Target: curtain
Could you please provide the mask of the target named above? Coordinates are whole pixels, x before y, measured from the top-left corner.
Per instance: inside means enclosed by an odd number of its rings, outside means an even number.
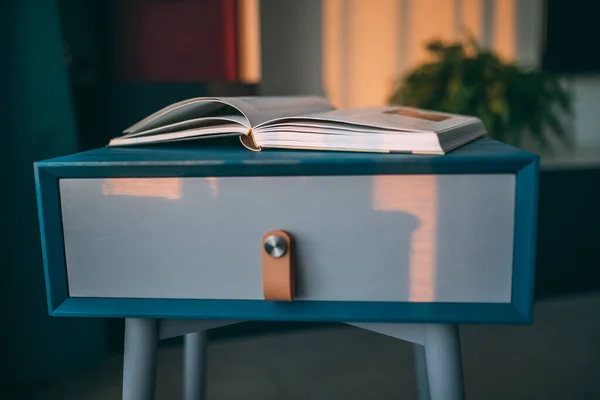
[[[22,0],[2,0],[0,4],[0,89],[0,156],[2,176],[1,185],[2,213],[1,218],[0,295],[3,308],[0,348],[1,360],[0,384],[4,385],[52,379],[96,361],[104,354],[105,342],[104,321],[50,318],[47,310],[33,171],[33,162],[77,151],[75,124],[72,112],[65,58],[56,3],[52,1]]]

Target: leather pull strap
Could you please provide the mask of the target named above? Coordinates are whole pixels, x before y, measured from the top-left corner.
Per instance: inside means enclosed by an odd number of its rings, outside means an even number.
[[[263,291],[265,300],[276,301],[292,301],[294,297],[294,246],[292,236],[286,232],[281,230],[275,230],[267,233],[263,236],[262,249],[262,269]]]

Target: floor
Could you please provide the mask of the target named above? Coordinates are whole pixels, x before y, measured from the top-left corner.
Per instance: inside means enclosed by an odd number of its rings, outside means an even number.
[[[416,399],[416,386],[412,363],[412,346],[405,342],[356,328],[341,325],[333,327],[214,340],[209,343],[208,400],[243,399],[383,399]],[[537,302],[534,325],[529,326],[461,326],[461,334],[467,399],[562,399],[600,399],[600,294]],[[50,386],[21,388],[0,398],[33,400],[38,399],[85,400],[120,399],[122,358],[116,354],[92,370],[82,372]],[[159,350],[157,399],[177,399],[181,397],[182,353],[180,345],[167,345]]]

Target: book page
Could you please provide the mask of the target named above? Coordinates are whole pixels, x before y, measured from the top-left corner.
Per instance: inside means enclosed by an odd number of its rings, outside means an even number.
[[[431,132],[440,133],[464,125],[478,122],[477,118],[437,112],[421,110],[408,107],[388,107],[372,107],[357,109],[337,110],[321,113],[308,114],[296,117],[281,118],[267,122],[258,127],[259,132],[261,128],[275,125],[280,126],[302,122],[313,121],[360,126],[383,129],[394,131],[417,132]]]
[[[163,133],[159,135],[149,135],[127,136],[118,137],[111,140],[108,145],[112,147],[119,146],[124,146],[145,144],[194,139],[205,139],[214,137],[235,136],[244,135],[247,128],[238,124],[228,124],[217,126]]]
[[[238,124],[242,127],[246,127],[245,131],[247,132],[248,128],[248,123],[245,117],[241,115],[228,115],[230,116],[214,117],[205,117],[186,120],[169,124],[161,125],[155,128],[147,129],[127,134],[127,135],[122,136],[128,138],[142,136],[148,136],[193,129],[199,130],[201,128],[207,128],[222,125]]]
[[[216,99],[212,98],[194,98],[172,104],[152,114],[122,132],[128,134],[155,129],[162,126],[175,124],[184,121],[201,117],[229,115],[240,115],[239,111]]]
[[[223,101],[235,107],[241,111],[249,121],[251,126],[255,127],[263,123],[276,119],[286,117],[301,116],[307,114],[321,113],[335,109],[327,100],[321,97],[311,96],[280,96],[266,97],[240,97],[222,98]]]
[[[378,128],[374,127],[362,126],[323,121],[319,121],[315,123],[303,122],[291,122],[280,125],[267,125],[262,127],[259,131],[260,133],[267,132],[281,132],[289,130],[296,131],[309,132],[307,133],[327,130],[334,131],[340,134],[365,133],[384,133],[388,134],[393,133],[405,133],[408,131],[391,131],[387,129]]]
[[[219,117],[240,118],[241,123],[249,128],[270,120],[277,118],[329,111],[335,108],[323,98],[310,96],[298,96],[290,97],[279,96],[275,97],[246,97],[194,98],[175,103],[158,111],[147,117],[125,130],[124,133],[129,135],[151,131],[166,126],[174,126],[181,123],[206,117]]]

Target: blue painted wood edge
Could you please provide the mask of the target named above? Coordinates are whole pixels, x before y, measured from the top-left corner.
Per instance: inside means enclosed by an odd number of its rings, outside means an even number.
[[[535,157],[530,163],[517,172],[516,180],[515,221],[514,233],[513,258],[512,302],[515,307],[522,315],[525,320],[531,322],[533,318],[533,313],[535,274],[535,264],[537,229],[537,215],[539,168],[539,158]]]
[[[96,150],[39,162],[44,166],[53,169],[55,175],[63,178],[165,177],[289,176],[314,175],[369,175],[392,174],[461,174],[514,173],[532,161],[533,155],[490,139],[484,138],[456,150],[444,156],[356,153],[298,152],[292,151],[264,152],[256,153],[245,150],[239,151],[219,149],[206,149],[189,150],[133,148],[129,149],[113,148]]]
[[[233,165],[217,166],[208,164],[186,165],[135,164],[119,166],[102,165],[98,166],[75,165],[48,165],[59,178],[148,178],[176,177],[180,178],[195,177],[233,177],[256,176],[331,176],[416,174],[500,174],[513,173],[528,162],[521,160],[515,160],[508,162],[494,163],[483,160],[474,160],[470,162],[447,164],[427,164],[423,163],[405,164],[376,164],[362,163],[347,164],[265,165]]]
[[[381,322],[487,324],[523,324],[528,322],[519,311],[515,309],[511,303],[450,303],[336,302],[311,301],[273,302],[258,300],[223,300],[104,298],[76,298],[72,297],[65,300],[51,315],[65,317],[172,318],[181,319],[287,321],[340,322]]]
[[[66,271],[61,212],[59,186],[58,179],[50,169],[34,164],[34,172],[37,196],[38,213],[46,288],[47,304],[50,315],[68,296],[68,287]]]

